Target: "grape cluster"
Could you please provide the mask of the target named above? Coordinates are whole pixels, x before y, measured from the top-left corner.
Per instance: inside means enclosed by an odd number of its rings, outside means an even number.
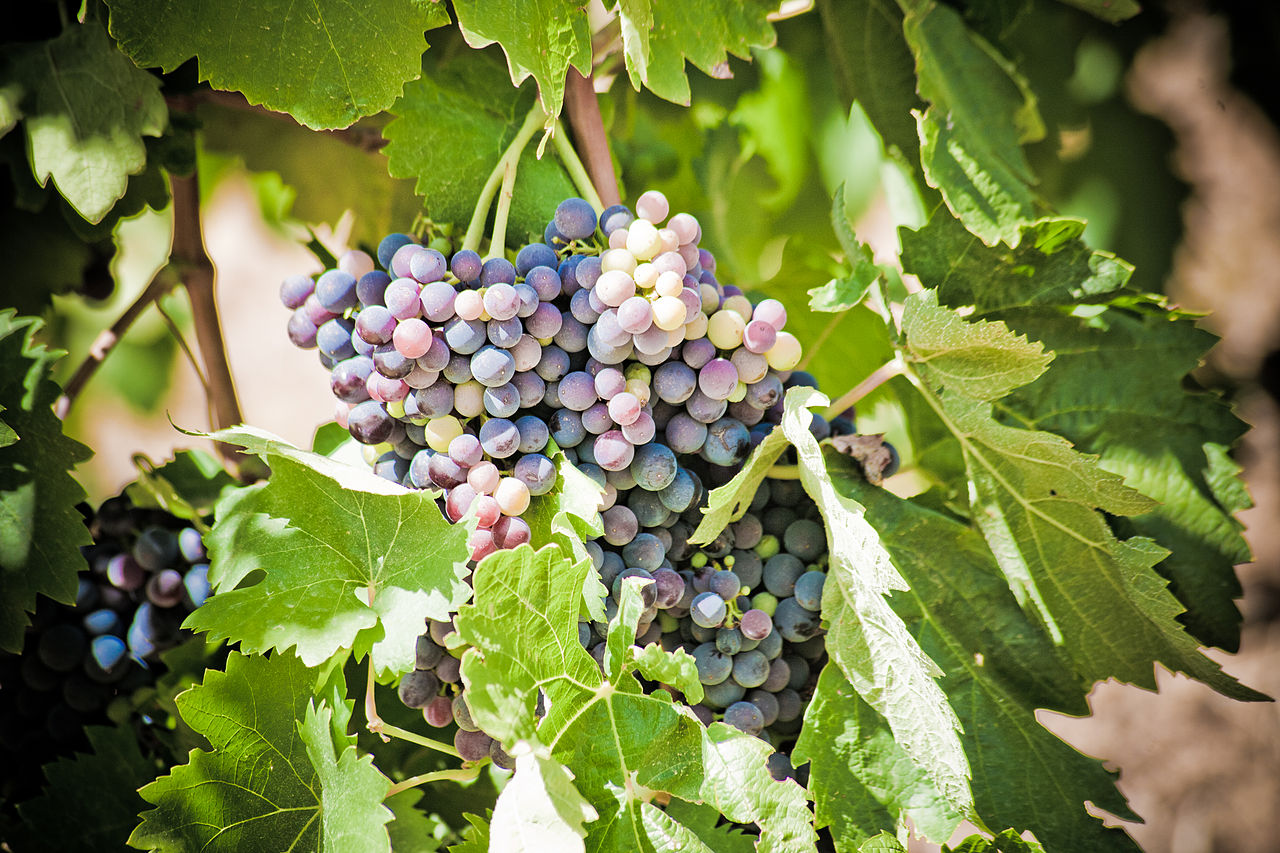
[[[727,481],[780,416],[784,389],[813,379],[794,370],[802,354],[781,303],[771,298],[753,304],[738,288],[718,282],[714,256],[699,245],[702,230],[693,215],[671,212],[665,196],[647,191],[632,210],[618,204],[598,216],[582,198],[562,201],[539,242],[523,246],[511,260],[462,249],[450,255],[401,233],[385,237],[375,254],[350,250],[318,278],[292,276],[280,288],[294,344],[318,348],[337,400],[337,419],[366,449],[366,458],[380,475],[411,488],[438,488],[445,516],[456,522],[471,512],[479,522],[470,543],[472,560],[530,541],[530,527],[521,517],[533,498],[553,489],[558,475],[547,448],[552,444],[602,488],[603,537],[586,545],[609,593],[605,615],[612,619],[624,578],[642,577],[646,608],[636,638],[693,653],[708,695],[696,711],[706,722],[718,716],[752,734],[783,736],[799,718],[814,662],[823,654],[816,603],[820,598],[826,536],[797,484],[778,481],[775,507],[766,485],[757,498],[770,521],[766,533],[761,514],[739,521],[714,544],[696,550],[687,543],[705,505],[708,487]],[[399,683],[400,698],[434,726],[458,725],[455,744],[465,759],[510,763],[500,745],[475,728],[461,688],[457,649],[446,649],[452,623],[432,621],[418,643],[416,668]],[[606,624],[583,623],[579,640],[600,660]],[[833,425],[815,416],[814,435],[830,435]]]
[[[1,761],[32,772],[60,751],[81,745],[85,725],[108,723],[107,707],[119,697],[130,697],[135,690],[153,683],[161,667],[157,656],[190,634],[179,628],[188,614],[203,603],[209,594],[208,565],[200,533],[185,522],[161,510],[134,506],[126,495],[104,501],[96,513],[84,508],[94,543],[82,549],[89,566],[80,573],[75,604],[70,606],[40,598],[21,655],[0,655],[0,747]]]

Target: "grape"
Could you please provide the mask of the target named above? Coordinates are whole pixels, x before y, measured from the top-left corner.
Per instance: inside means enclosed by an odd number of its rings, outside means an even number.
[[[710,591],[701,593],[694,597],[690,609],[690,615],[695,624],[705,628],[712,628],[720,625],[724,620],[727,613],[724,599]]]
[[[491,258],[483,263],[480,279],[481,285],[488,286],[499,283],[514,284],[517,276],[516,267],[509,261],[504,258]]]
[[[731,678],[727,678],[718,684],[708,686],[704,688],[704,696],[703,703],[709,707],[718,708],[727,708],[744,697],[746,690]]]
[[[805,572],[805,565],[796,557],[788,553],[780,553],[770,558],[765,562],[763,574],[764,583],[769,592],[780,599],[790,596],[794,593],[796,580]]]
[[[731,601],[738,596],[742,588],[742,582],[734,572],[727,570],[721,570],[712,573],[709,583],[709,590],[714,592],[726,601]]]
[[[698,372],[698,386],[701,391],[713,400],[726,400],[738,381],[737,370],[729,359],[715,358],[706,363]]]
[[[444,281],[435,281],[425,285],[419,293],[419,303],[422,314],[431,322],[442,323],[452,318],[457,294],[453,286]]]
[[[678,573],[668,568],[660,567],[651,571],[655,580],[656,596],[655,603],[658,608],[665,610],[675,605],[683,597],[685,590],[685,581]]]
[[[529,525],[524,519],[512,516],[505,515],[494,524],[493,530],[499,548],[506,549],[514,548],[519,545],[530,543],[532,532]]]
[[[513,516],[522,515],[529,506],[531,495],[528,486],[518,479],[511,477],[504,477],[499,482],[494,494],[504,515]]]
[[[656,444],[646,444],[636,449],[630,468],[631,473],[640,488],[650,491],[658,491],[669,485],[674,480],[678,466],[673,451],[664,445]]]
[[[580,198],[568,198],[561,202],[556,209],[554,219],[555,228],[565,237],[569,240],[577,240],[589,238],[595,230],[597,223],[595,212],[589,203]]]
[[[612,545],[619,546],[623,545],[630,541],[638,531],[638,524],[635,514],[626,506],[614,506],[602,514],[605,541]]]
[[[708,433],[708,427],[683,412],[674,415],[668,423],[665,430],[665,440],[672,450],[678,453],[689,454],[698,452],[705,443]]]
[[[444,277],[447,268],[446,260],[442,253],[432,248],[426,248],[411,255],[409,262],[409,274],[419,282],[426,283],[438,281]]]
[[[760,735],[765,725],[765,719],[760,709],[755,704],[745,701],[737,701],[727,707],[724,713],[724,722],[750,735]]]
[[[606,470],[619,470],[632,464],[636,451],[635,446],[625,437],[621,431],[616,429],[607,431],[597,436],[592,444],[592,450],[599,465]]]
[[[795,598],[786,598],[779,601],[774,617],[777,632],[784,639],[793,643],[799,643],[814,637],[820,628],[819,614],[804,608]]]
[[[614,427],[614,422],[609,413],[607,404],[600,402],[594,404],[580,414],[585,430],[594,435],[598,435]]]
[[[515,317],[520,307],[521,301],[516,289],[511,284],[497,283],[487,288],[483,296],[483,303],[486,311],[495,320],[507,320]]]
[[[686,411],[696,420],[705,424],[711,424],[723,417],[727,409],[727,403],[723,400],[715,400],[709,397],[699,389],[696,389],[686,403]]]
[[[444,325],[444,338],[446,343],[454,353],[470,355],[479,350],[487,341],[487,329],[485,324],[477,320],[463,320],[459,318],[455,318]]]
[[[460,660],[451,656],[446,655],[437,666],[435,672],[442,682],[453,684],[459,683],[460,679]]]
[[[327,321],[318,327],[316,335],[316,344],[321,353],[336,361],[340,361],[354,356],[355,352],[351,337],[354,326],[352,322],[343,318],[335,318]]]
[[[736,464],[745,459],[750,447],[750,436],[748,430],[737,419],[723,418],[710,425],[707,438],[702,450],[704,457],[714,465],[728,466]]]
[[[562,322],[560,330],[553,335],[554,342],[566,351],[571,353],[580,352],[586,348],[587,344],[588,328],[577,320],[569,312],[562,312],[561,318]]]
[[[436,728],[443,728],[453,722],[452,709],[452,701],[446,696],[436,696],[427,703],[423,709],[424,720],[430,725]]]
[[[586,436],[586,431],[577,412],[565,409],[561,409],[554,412],[548,422],[553,440],[562,448],[571,448],[580,444]]]
[[[672,512],[679,513],[689,508],[693,503],[697,495],[697,486],[691,474],[685,469],[679,469],[675,477],[668,486],[659,491],[659,497],[664,506]]]
[[[717,630],[715,642],[717,648],[724,654],[730,656],[738,654],[742,649],[743,635],[735,628],[721,628]]]
[[[314,292],[318,302],[327,310],[335,314],[340,314],[358,304],[358,298],[356,290],[357,278],[348,273],[340,270],[328,270],[319,277],[315,284]]]
[[[805,609],[816,612],[820,610],[822,595],[826,574],[819,571],[809,571],[800,576],[795,585],[794,597]]]
[[[769,614],[760,609],[751,609],[744,612],[740,620],[739,627],[745,637],[752,640],[760,641],[773,632],[773,621]]]
[[[285,307],[291,309],[296,309],[301,307],[315,290],[315,283],[311,277],[306,275],[291,275],[282,281],[279,292],[281,300]]]
[[[487,387],[492,388],[509,383],[515,374],[515,359],[508,351],[492,345],[484,345],[471,356],[470,365],[471,376]]]
[[[532,243],[523,247],[517,254],[515,268],[517,275],[524,276],[535,267],[542,266],[556,267],[560,260],[552,247],[543,243]]]
[[[477,280],[480,276],[483,264],[482,260],[476,252],[468,249],[463,249],[454,254],[450,261],[450,270],[461,282],[471,282]]]
[[[729,678],[733,667],[732,658],[719,650],[713,642],[705,642],[694,649],[692,653],[698,673],[699,681],[704,685],[714,685],[722,682]]]
[[[644,532],[636,535],[634,539],[623,546],[622,555],[625,563],[629,566],[633,566],[652,571],[659,567],[665,557],[666,548],[656,536],[650,533]]]
[[[769,673],[769,660],[764,653],[758,649],[742,652],[734,656],[732,677],[742,686],[748,688],[757,687],[764,683]]]
[[[489,756],[493,740],[489,735],[479,731],[468,731],[460,728],[454,735],[454,746],[464,761],[479,761]]]
[[[402,677],[397,690],[400,699],[407,707],[416,709],[424,707],[438,692],[440,684],[438,677],[433,671],[416,669]]]
[[[316,346],[317,325],[307,317],[303,309],[298,309],[291,315],[287,328],[287,334],[291,343],[301,349],[310,349]]]

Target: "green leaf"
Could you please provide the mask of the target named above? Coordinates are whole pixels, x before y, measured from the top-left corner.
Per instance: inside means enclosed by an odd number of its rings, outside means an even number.
[[[414,805],[425,797],[421,789],[410,789],[398,793],[386,799],[386,806],[392,810],[394,817],[387,827],[391,848],[396,853],[432,853],[441,849],[441,843],[434,833],[441,822],[438,816],[428,814]]]
[[[698,3],[689,3],[678,0],[623,0],[619,4],[625,58],[631,83],[638,91],[642,85],[662,98],[684,105],[690,104],[690,91],[685,69],[686,60],[711,77],[726,77],[729,53],[745,60],[751,57],[751,48],[772,47],[777,37],[766,16],[779,8],[779,0],[708,0]]]
[[[823,623],[828,626],[825,648],[860,695],[885,718],[898,744],[924,771],[953,809],[965,816],[973,809],[968,779],[970,771],[957,733],[961,725],[936,680],[942,673],[908,632],[885,598],[895,590],[908,589],[858,503],[836,491],[827,473],[820,446],[808,428],[811,416],[806,407],[830,402],[817,390],[798,386],[787,391],[781,430],[796,449],[803,486],[821,510],[827,533],[830,562],[822,599]]]
[[[467,223],[488,175],[514,137],[528,110],[538,108],[529,91],[512,89],[500,64],[489,54],[466,51],[459,59],[446,63],[405,88],[404,96],[390,110],[397,117],[385,127],[387,167],[392,177],[416,179],[415,192],[420,195],[430,217],[437,222]],[[535,145],[527,146],[519,163],[508,223],[508,245],[515,245],[517,235],[540,235],[559,200],[576,193],[566,173],[549,153],[538,159]],[[486,9],[500,5],[484,3]]]
[[[358,754],[355,735],[346,735],[346,729],[350,719],[350,706],[343,701],[339,690],[335,689],[331,700],[335,705],[321,704],[318,708],[313,699],[308,703],[304,720],[299,723],[299,730],[320,791],[319,813],[321,825],[321,849],[349,851],[353,853],[390,853],[390,844],[385,826],[392,818],[391,811],[382,804],[391,782],[373,765],[372,756]]]
[[[209,740],[212,750],[192,750],[188,762],[144,787],[140,795],[157,808],[147,811],[128,842],[138,849],[164,851],[252,851],[308,850],[390,851],[385,825],[392,815],[381,803],[391,783],[372,767],[370,757],[358,758],[353,737],[344,734],[351,713],[349,704],[315,706],[316,676],[295,657],[278,653],[269,658],[231,654],[224,673],[209,669],[203,684],[179,696],[178,705],[184,720]]]
[[[0,421],[7,429],[5,443],[0,446],[0,649],[20,653],[29,613],[34,611],[38,594],[69,605],[75,600],[78,572],[87,566],[79,548],[93,542],[76,506],[86,494],[71,475],[70,469],[91,456],[89,449],[64,435],[61,422],[51,410],[60,390],[46,377],[50,363],[62,355],[61,351],[51,351],[33,341],[42,321],[0,310]]]
[[[48,783],[41,795],[18,805],[26,837],[19,849],[27,851],[85,851],[89,853],[118,853],[136,824],[138,812],[147,804],[137,795],[137,789],[154,778],[155,768],[141,753],[133,730],[128,727],[94,727],[85,729],[92,752],[58,760],[43,767]]]
[[[175,453],[174,458],[158,467],[144,455],[138,453],[134,460],[139,468],[139,479],[125,489],[135,505],[142,506],[154,505],[177,517],[194,521],[203,519],[210,515],[218,501],[228,490],[237,487],[237,482],[213,456],[201,450],[188,450]]]
[[[647,679],[671,686],[682,692],[690,703],[695,704],[702,701],[703,691],[697,672],[696,664],[692,656],[682,648],[678,648],[672,652],[667,652],[658,643],[651,643],[640,650],[633,653],[634,668]]]
[[[545,747],[531,748],[527,743],[515,747],[515,774],[504,788],[495,806],[490,824],[490,846],[514,853],[541,853],[545,851],[581,851],[585,849],[583,842],[587,832],[583,825],[597,819],[597,813],[574,787],[571,772],[549,755]]]
[[[355,7],[339,0],[318,0],[304,7],[282,0],[243,5],[221,0],[195,0],[181,5],[154,0],[110,0],[110,31],[126,54],[142,67],[158,66],[168,73],[194,57],[199,61],[199,78],[217,89],[240,91],[251,103],[287,113],[311,129],[344,128],[363,116],[375,114],[389,107],[400,94],[405,83],[418,77],[426,30],[449,24],[447,9],[441,4],[408,0],[370,0]]]
[[[826,37],[826,46],[836,70],[835,82],[845,104],[859,102],[887,146],[896,147],[913,162],[920,142],[910,113],[919,103],[913,57],[904,40],[902,11],[897,4],[886,0],[818,0],[817,4]]]
[[[762,157],[776,186],[766,193],[762,184],[757,203],[766,210],[782,212],[795,202],[812,167],[812,143],[814,135],[810,113],[811,96],[807,90],[807,81],[802,68],[780,49],[759,51],[755,57],[759,78],[758,88],[743,93],[728,118],[729,123],[739,128],[743,159],[753,155]]]
[[[536,81],[544,109],[551,116],[558,115],[563,103],[566,75],[571,66],[585,76],[591,72],[591,28],[584,8],[571,0],[456,0],[454,6],[463,35],[472,47],[479,49],[498,42],[506,55],[510,79],[517,87],[531,75]]]
[[[900,231],[903,246],[902,261],[904,270],[918,276],[927,286],[937,288],[940,301],[955,307],[972,305],[978,314],[1028,306],[1068,306],[1109,300],[1125,289],[1133,267],[1109,253],[1091,250],[1082,239],[1085,223],[1075,219],[1047,218],[1022,227],[1016,247],[986,246],[954,218],[939,209],[922,229]]]
[[[57,38],[41,43],[8,47],[0,77],[14,79],[26,88],[23,109],[31,170],[42,187],[51,177],[58,190],[85,220],[98,223],[127,191],[129,175],[141,172],[147,163],[143,136],[160,137],[167,123],[167,110],[157,78],[141,70],[118,51],[98,23],[71,24]]]
[[[683,829],[694,835],[696,840],[717,853],[755,853],[754,838],[730,824],[721,822],[718,810],[706,805],[699,805],[672,798],[663,811]],[[673,853],[686,848],[674,847]]]
[[[211,435],[214,440],[235,444],[261,457],[273,468],[270,481],[235,492],[220,504],[216,525],[206,541],[211,557],[210,579],[217,593],[188,619],[187,627],[239,643],[245,652],[293,649],[311,667],[346,649],[354,649],[359,657],[372,646],[373,664],[381,672],[401,673],[413,668],[414,647],[425,617],[444,620],[468,595],[465,577],[467,525],[448,523],[428,492],[405,489],[358,468],[294,447],[266,432],[241,426]],[[243,583],[261,571],[262,580],[247,586]]]
[[[1235,513],[1251,505],[1227,452],[1246,429],[1225,401],[1213,394],[1189,392],[1183,382],[1216,340],[1187,317],[1111,309],[1088,319],[1055,312],[1026,310],[1007,313],[1009,325],[1037,338],[1059,353],[1047,375],[1002,401],[999,407],[1027,426],[1057,432],[1083,451],[1099,455],[1099,467],[1124,477],[1127,483],[1160,503],[1146,512],[1114,522],[1123,534],[1149,536],[1171,551],[1155,569],[1171,581],[1171,590],[1189,610],[1179,618],[1200,641],[1233,650],[1238,647],[1241,616],[1233,600],[1242,593],[1233,567],[1251,559]]]
[[[752,452],[736,475],[727,483],[711,491],[708,497],[708,505],[703,511],[703,518],[688,540],[691,544],[706,544],[711,542],[731,523],[738,520],[746,513],[761,483],[768,475],[771,468],[789,445],[782,431],[776,429],[771,431]]]
[[[1116,23],[1135,16],[1141,11],[1141,7],[1137,0],[1058,0],[1068,5],[1081,9],[1093,15],[1111,23]]]
[[[955,848],[944,846],[943,853],[1045,853],[1045,848],[1034,839],[1025,841],[1014,829],[1007,829],[992,838],[975,835],[967,837]]]
[[[832,224],[846,256],[846,263],[851,269],[850,274],[843,279],[836,279],[821,287],[809,290],[810,300],[809,306],[812,311],[829,312],[845,311],[861,302],[867,291],[881,276],[881,272],[874,262],[871,248],[856,237],[846,211],[844,199],[844,185],[840,186],[834,195],[831,214]]]
[[[1014,389],[1030,383],[1044,373],[1053,358],[1053,354],[1043,352],[1043,346],[1012,333],[1003,323],[982,321],[968,322],[955,313],[937,307],[937,292],[931,290],[920,293],[909,301],[912,321],[909,350],[912,362],[927,368],[930,377],[940,384],[973,400],[990,401],[1001,398]]]
[[[973,514],[1021,604],[1036,614],[1054,641],[1061,644],[1086,684],[1111,677],[1151,689],[1155,688],[1154,661],[1203,681],[1228,696],[1258,700],[1262,695],[1242,686],[1203,654],[1175,620],[1182,608],[1152,567],[1168,554],[1151,540],[1135,537],[1121,542],[1112,534],[1099,510],[1123,516],[1151,511],[1153,502],[1098,466],[1095,458],[1074,451],[1066,440],[1051,433],[1003,426],[993,419],[991,400],[1010,390],[1009,371],[994,362],[989,377],[971,372],[952,384],[946,359],[917,366],[919,392],[960,442],[971,484]],[[951,325],[934,294],[921,293],[908,300],[903,321],[908,351],[914,355],[915,334],[921,329],[937,347],[936,330]],[[967,333],[959,329],[953,339],[961,343]],[[1009,336],[1014,347],[1025,346]]]
[[[1020,73],[986,41],[968,29],[957,11],[934,0],[924,0],[905,15],[904,32],[916,61],[918,93],[931,106],[917,117],[921,146],[921,161],[927,181],[941,192],[947,205],[974,234],[991,244],[1002,240],[1011,244],[1017,239],[1019,226],[1035,217],[1035,197],[1029,186],[1036,181],[1020,145],[1044,137],[1044,127],[1034,97]]]
[[[860,502],[911,589],[894,595],[894,608],[929,655],[946,673],[940,682],[964,727],[962,741],[973,772],[971,783],[977,813],[986,825],[1029,829],[1050,848],[1135,852],[1137,847],[1122,830],[1107,828],[1084,810],[1086,800],[1126,820],[1136,819],[1115,787],[1115,775],[1048,732],[1036,719],[1036,708],[1048,708],[1075,715],[1089,713],[1084,697],[1087,686],[1071,669],[1069,660],[1041,627],[1020,608],[982,535],[971,527],[866,483],[848,459],[828,452],[829,473],[836,489]],[[806,754],[813,753],[817,772],[824,739],[807,734]],[[811,706],[806,721],[825,722]]]
[[[818,826],[829,826],[838,849],[854,848],[882,832],[891,832],[908,818],[917,832],[930,840],[949,839],[961,818],[896,741],[885,721],[856,691],[836,666],[824,667],[812,700],[805,714],[805,724],[791,756],[795,765],[810,761],[809,789],[814,798]]]
[[[464,828],[462,834],[464,839],[462,843],[454,845],[449,848],[450,853],[489,853],[489,823],[484,819],[469,813],[464,815],[470,826]]]
[[[688,709],[675,705],[664,691],[647,697],[629,670],[629,650],[641,609],[637,583],[624,584],[618,616],[610,628],[609,680],[577,640],[578,595],[591,564],[585,560],[570,562],[557,547],[521,547],[487,557],[474,572],[475,600],[460,610],[456,622],[459,634],[470,646],[461,666],[474,719],[485,730],[509,744],[519,739],[542,742],[574,774],[576,787],[601,817],[587,828],[589,850],[665,850],[674,830],[647,802],[655,791],[665,791],[686,801],[711,803],[735,823],[756,823],[762,830],[762,850],[811,850],[815,839],[800,787],[771,780],[765,767],[768,744],[721,725],[707,732]],[[546,697],[546,715],[537,719],[535,709],[539,691]]]

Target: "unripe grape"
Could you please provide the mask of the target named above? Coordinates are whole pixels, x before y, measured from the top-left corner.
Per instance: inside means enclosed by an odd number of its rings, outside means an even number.
[[[637,265],[636,257],[624,248],[614,248],[604,252],[600,257],[601,268],[602,272],[617,271],[624,272],[630,277],[636,269]]]
[[[494,496],[501,508],[504,515],[511,516],[520,516],[527,510],[530,502],[530,493],[528,487],[521,481],[512,477],[504,477],[499,482],[494,492]]]
[[[654,324],[665,331],[673,331],[677,329],[681,329],[684,325],[686,314],[686,305],[675,295],[662,295],[653,304],[652,311]]]
[[[779,332],[774,346],[765,354],[770,367],[780,371],[792,370],[800,361],[802,354],[801,344],[795,336],[787,332]]]
[[[636,202],[636,215],[654,225],[659,224],[665,220],[670,212],[669,203],[664,194],[655,190],[649,190],[642,194]]]
[[[718,349],[725,350],[731,350],[741,345],[745,324],[743,318],[736,312],[722,309],[711,316],[708,323],[707,336]],[[771,359],[770,364],[774,366]]]
[[[441,453],[446,453],[450,442],[463,432],[462,424],[456,418],[450,415],[440,417],[431,419],[424,427],[424,434],[430,448]]]
[[[629,226],[626,247],[628,251],[638,259],[646,261],[654,258],[663,248],[661,238],[654,224],[644,219],[637,219]]]

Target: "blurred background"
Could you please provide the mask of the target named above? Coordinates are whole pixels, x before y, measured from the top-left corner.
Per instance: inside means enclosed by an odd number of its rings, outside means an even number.
[[[1015,20],[970,21],[991,38],[1016,30],[1023,55],[1012,57],[1029,77],[1050,133],[1028,149],[1045,195],[1059,212],[1088,219],[1087,240],[1136,264],[1135,286],[1168,294],[1181,307],[1207,314],[1202,324],[1223,338],[1196,379],[1226,394],[1252,429],[1236,452],[1256,506],[1241,515],[1255,560],[1242,566],[1244,633],[1240,654],[1209,653],[1231,673],[1257,689],[1280,697],[1280,324],[1280,10],[1269,2],[1157,3],[1124,27],[1110,27],[1060,4],[1043,3]],[[860,235],[885,256],[896,251],[895,225],[913,217],[895,182],[893,160],[864,122],[839,108],[838,70],[810,46],[829,22],[812,13],[779,24],[780,49],[732,66],[733,80],[695,79],[693,110],[632,93],[617,79],[604,110],[629,198],[652,186],[666,191],[676,208],[697,213],[728,280],[802,305],[805,290],[824,281],[822,254],[832,244],[827,199],[841,180]],[[205,238],[214,265],[227,347],[246,421],[307,447],[317,426],[332,418],[332,398],[314,353],[294,349],[284,333],[288,314],[275,297],[279,281],[291,273],[320,271],[302,221],[331,249],[376,241],[379,234],[408,227],[418,207],[409,185],[389,179],[380,154],[282,124],[284,119],[246,111],[208,124],[199,159]],[[1234,703],[1183,677],[1161,674],[1159,694],[1110,683],[1095,687],[1088,719],[1042,714],[1043,723],[1077,748],[1122,771],[1118,785],[1147,824],[1126,827],[1148,852],[1273,851],[1280,846],[1280,706]],[[78,472],[94,504],[135,478],[140,455],[158,462],[198,442],[173,428],[207,430],[210,421],[199,379],[163,317],[151,310],[137,323],[75,403],[67,431],[98,451]],[[71,355],[59,365],[64,381],[93,341],[139,294],[167,256],[171,230],[167,212],[146,213],[121,225],[112,271],[118,284],[105,300],[58,296],[52,331]],[[193,341],[185,298],[177,292],[161,300],[166,314]],[[280,136],[297,133],[297,144],[277,147]],[[818,376],[844,366],[813,364]]]

